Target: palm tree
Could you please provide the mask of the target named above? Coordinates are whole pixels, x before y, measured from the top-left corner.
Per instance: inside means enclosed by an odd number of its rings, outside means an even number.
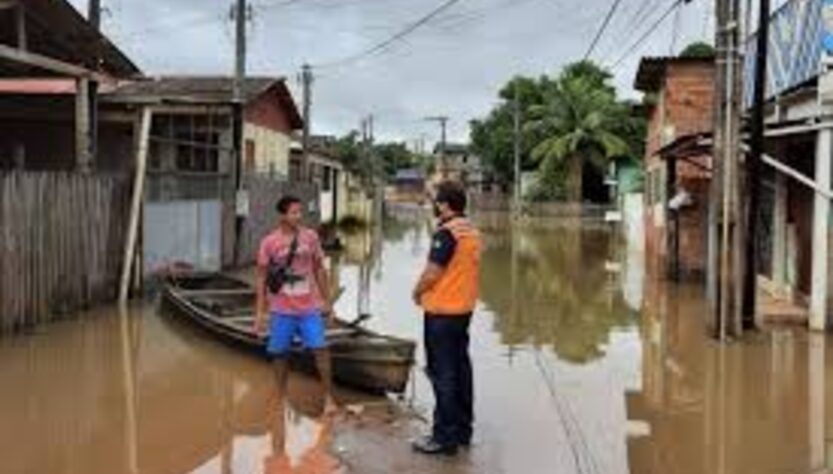
[[[565,164],[567,169],[566,192],[570,202],[581,202],[583,195],[582,177],[585,164],[589,164],[603,170],[608,159],[627,154],[630,148],[621,133],[623,122],[630,120],[626,107],[616,101],[615,93],[612,88],[591,78],[575,74],[564,74],[547,89],[542,104],[530,108],[531,121],[528,126],[546,137],[532,151],[533,158],[538,161],[542,174],[561,169]]]

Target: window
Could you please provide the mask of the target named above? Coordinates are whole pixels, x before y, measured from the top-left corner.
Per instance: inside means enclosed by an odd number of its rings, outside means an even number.
[[[256,145],[253,139],[247,139],[245,142],[245,162],[244,167],[245,171],[251,173],[255,172],[256,168]]]
[[[176,137],[176,166],[178,171],[206,172],[215,173],[219,171],[219,134],[215,133],[201,132],[177,132]]]
[[[322,191],[324,192],[328,192],[332,191],[332,168],[326,167],[323,168]]]

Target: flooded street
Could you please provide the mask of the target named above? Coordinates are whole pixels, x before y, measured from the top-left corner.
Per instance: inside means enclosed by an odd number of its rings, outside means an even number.
[[[282,411],[273,393],[274,383],[269,364],[214,341],[203,333],[159,315],[154,304],[139,305],[123,315],[111,310],[96,311],[82,320],[45,326],[34,334],[0,339],[0,472],[12,474],[186,473],[337,472],[373,473],[756,474],[807,474],[824,472],[833,465],[833,400],[826,376],[833,363],[829,337],[800,330],[776,330],[751,336],[745,341],[721,347],[704,337],[705,300],[697,286],[669,287],[646,278],[640,252],[627,249],[611,231],[601,225],[569,226],[531,222],[513,228],[500,218],[482,218],[486,248],[483,256],[482,299],[471,328],[476,390],[476,432],[473,447],[456,458],[437,460],[412,455],[407,439],[425,427],[433,402],[421,350],[411,386],[397,408],[417,415],[393,417],[385,407],[382,421],[356,417],[330,425],[317,420],[321,405],[315,380],[294,375],[288,402]],[[347,237],[347,250],[334,264],[344,293],[336,309],[346,320],[365,310],[373,315],[367,327],[404,337],[421,338],[422,320],[409,295],[429,246],[430,222],[413,219],[387,222],[376,245],[371,232]],[[379,406],[379,400],[343,390],[338,395],[346,405]]]

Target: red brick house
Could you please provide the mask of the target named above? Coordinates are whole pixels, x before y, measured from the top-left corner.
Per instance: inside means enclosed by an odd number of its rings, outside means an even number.
[[[707,248],[707,236],[708,190],[711,173],[711,152],[707,144],[713,121],[714,91],[714,58],[681,58],[643,58],[638,71],[635,88],[645,93],[648,106],[648,129],[644,162],[646,189],[645,224],[648,271],[653,275],[702,276],[705,271]]]

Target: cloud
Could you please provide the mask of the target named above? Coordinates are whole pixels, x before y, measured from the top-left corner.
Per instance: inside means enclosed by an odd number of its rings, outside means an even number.
[[[340,134],[357,127],[362,115],[376,114],[377,134],[381,139],[438,139],[437,126],[422,120],[426,115],[450,115],[450,136],[452,140],[466,141],[470,119],[486,114],[497,100],[497,88],[514,75],[556,74],[562,65],[582,57],[612,0],[462,0],[438,18],[383,53],[341,67],[316,70],[313,123],[316,132]],[[253,0],[254,19],[250,29],[249,70],[254,74],[285,75],[294,79],[303,63],[324,64],[354,55],[385,39],[439,5],[440,0],[299,0],[288,5],[286,0]],[[233,30],[229,15],[231,0],[102,0],[107,12],[103,28],[148,74],[171,73],[231,74],[233,67]],[[628,0],[623,3],[593,57],[608,65],[626,53],[630,55],[614,71],[616,85],[624,95],[635,96],[631,85],[640,56],[670,54],[672,42],[678,51],[690,41],[712,38],[711,1],[693,2],[680,9],[636,51],[625,50],[671,2],[664,0]],[[79,9],[86,8],[86,0],[70,0]]]

